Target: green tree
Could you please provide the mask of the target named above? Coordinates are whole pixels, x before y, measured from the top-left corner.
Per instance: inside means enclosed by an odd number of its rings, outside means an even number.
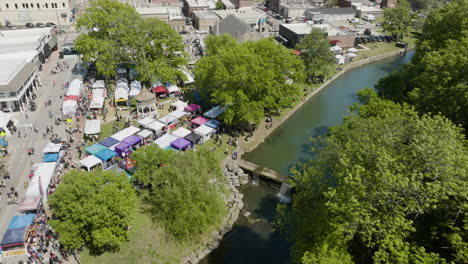
[[[353,106],[351,115],[345,118],[343,125],[331,128],[328,136],[321,137],[314,142],[317,157],[306,164],[302,164],[292,171],[295,187],[291,212],[286,218],[293,243],[293,258],[298,263],[340,263],[351,263],[350,259],[358,263],[467,263],[468,179],[468,148],[461,129],[444,117],[424,115],[420,117],[411,107],[378,98],[375,92],[367,90],[358,94],[367,104]]]
[[[398,39],[402,39],[404,35],[407,35],[411,26],[412,21],[411,8],[409,2],[405,0],[400,0],[396,8],[388,8],[384,9],[384,20],[383,27],[384,31],[388,32],[393,35],[397,37]]]
[[[380,95],[392,100],[409,102],[415,105],[417,110],[422,113],[441,113],[456,123],[468,128],[468,98],[466,77],[468,73],[468,50],[460,47],[468,46],[468,1],[456,0],[444,7],[433,11],[426,20],[423,33],[417,43],[417,50],[411,64],[407,65],[402,69],[380,80],[377,86]]]
[[[138,178],[142,178],[140,174],[151,174],[151,178],[145,175],[144,179],[149,178],[152,187],[145,199],[149,206],[148,212],[156,224],[161,226],[176,239],[182,241],[202,234],[220,223],[226,212],[226,206],[223,198],[228,194],[223,173],[219,162],[212,153],[206,150],[181,152],[173,152],[170,161],[148,158],[150,155],[161,154],[165,151],[151,146],[141,148],[132,154],[132,159],[136,160]],[[158,166],[161,162],[164,166]]]
[[[296,50],[297,49],[301,51],[301,56],[304,62],[305,66],[305,71],[307,75],[310,79],[313,79],[320,75],[324,76],[328,76],[333,72],[335,60],[333,54],[330,50],[330,45],[328,40],[323,31],[317,28],[313,28],[310,34],[305,36],[296,46]]]
[[[143,20],[132,6],[110,0],[92,1],[90,6],[78,20],[77,28],[84,29],[86,33],[79,35],[76,41],[76,48],[83,56],[83,61],[94,61],[100,74],[110,78],[114,76],[116,67],[121,63],[136,63],[142,81],[153,82],[156,75],[165,81],[173,81],[182,76],[176,69],[186,63],[181,36],[174,31],[169,25],[157,19]]]
[[[218,10],[222,10],[224,7],[224,3],[223,5],[222,1],[218,0],[216,3],[216,9]]]
[[[195,66],[195,81],[202,94],[210,103],[228,106],[228,110],[221,116],[226,125],[244,125],[257,122],[267,114],[276,114],[283,108],[290,106],[300,93],[299,88],[286,82],[288,78],[296,82],[302,82],[304,78],[302,61],[289,50],[282,46],[275,43],[273,39],[269,38],[254,42],[249,42],[234,45],[227,35],[219,37],[212,37],[207,44],[208,55],[199,60]],[[222,43],[222,48],[212,47],[218,43]]]
[[[136,151],[132,153],[131,157],[136,163],[137,169],[133,176],[138,180],[145,184],[150,184],[156,178],[157,172],[159,167],[169,163],[174,157],[174,151],[166,151],[162,149],[156,144],[150,144],[150,145],[140,148]]]
[[[213,35],[209,35],[205,40],[206,48],[206,55],[210,55],[212,56],[216,55],[222,51],[225,50],[233,48],[237,46],[237,40],[232,37],[228,34],[226,33],[220,36]]]
[[[98,255],[106,252],[118,250],[127,238],[127,228],[132,224],[135,213],[136,195],[125,174],[117,174],[111,171],[84,172],[72,171],[63,176],[63,180],[56,190],[49,198],[49,205],[55,217],[50,223],[60,236],[60,243],[70,249],[78,249],[84,246],[89,250],[91,254]]]

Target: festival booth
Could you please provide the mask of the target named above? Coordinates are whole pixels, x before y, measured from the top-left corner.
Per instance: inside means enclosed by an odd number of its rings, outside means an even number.
[[[191,120],[192,127],[195,127],[193,128],[200,126],[209,121],[209,120],[201,116],[199,116]]]
[[[47,153],[45,154],[44,154],[43,158],[43,162],[49,163],[51,162],[55,163],[56,162],[60,159],[60,157],[59,153]]]
[[[350,48],[346,50],[348,51],[346,52],[351,53],[355,53],[359,51],[355,48]]]
[[[123,142],[121,142],[115,146],[115,150],[114,150],[117,154],[117,156],[122,157],[126,157],[132,150],[132,146],[130,144]]]
[[[179,138],[184,137],[191,133],[191,131],[183,127],[181,127],[177,129],[172,132],[173,135]]]
[[[136,134],[142,138],[142,145],[145,145],[150,142],[148,141],[151,140],[153,135],[153,132],[147,129],[144,129],[139,132]]]
[[[168,133],[160,137],[154,141],[161,149],[165,149],[168,147],[170,147],[172,142],[178,139],[177,137],[173,135]]]
[[[55,162],[50,162],[48,163],[40,163],[38,164],[33,177],[25,193],[25,197],[28,198],[41,197],[42,195],[43,202],[46,202],[50,183],[54,175],[57,163]]]
[[[142,89],[141,82],[135,80],[130,83],[130,90],[129,95],[130,97],[134,97],[138,95],[141,91]]]
[[[140,143],[141,143],[142,139],[140,136],[136,135],[131,135],[123,140],[122,142],[126,143],[133,147],[135,147],[137,148]]]
[[[87,135],[95,135],[100,133],[101,131],[101,124],[100,120],[86,120],[85,127],[85,131],[83,132]]]
[[[184,108],[185,111],[191,112],[193,113],[201,110],[201,106],[200,106],[196,104],[190,104],[185,107]]]
[[[139,132],[140,130],[139,128],[132,126],[129,127],[124,129],[111,136],[113,138],[119,141],[121,141],[130,136],[135,134]]]
[[[171,103],[171,107],[176,110],[181,110],[183,111],[184,109],[188,104],[185,102],[178,100],[178,101]]]
[[[102,109],[104,107],[104,103],[105,99],[103,96],[97,96],[94,94],[93,93],[89,107],[91,109]]]
[[[160,85],[155,87],[154,88],[154,93],[155,93],[157,97],[162,98],[164,98],[168,96],[169,95],[169,91],[164,86]]]
[[[195,133],[201,136],[202,136],[201,143],[205,143],[206,142],[210,139],[212,134],[213,134],[214,130],[214,129],[210,127],[205,125],[202,125],[192,131]]]
[[[204,124],[206,126],[210,127],[214,129],[217,129],[221,124],[222,123],[216,120],[213,119],[209,121]]]
[[[65,101],[71,100],[74,101],[79,101],[79,96],[75,95],[67,95],[64,100]]]
[[[170,130],[176,127],[177,123],[178,123],[178,119],[176,117],[169,115],[167,115],[163,117],[157,120],[165,125],[164,130]]]
[[[41,204],[41,197],[25,197],[21,202],[17,210],[17,211],[21,213],[30,212],[36,212],[39,208]]]
[[[65,115],[70,115],[75,114],[76,110],[78,107],[78,105],[76,101],[72,100],[66,100],[68,101],[64,101],[62,105],[62,113]]]
[[[175,96],[180,94],[180,88],[175,85],[171,85],[167,87],[168,93],[169,91],[169,96],[171,97],[175,97]]]
[[[80,96],[83,88],[83,81],[82,81],[78,79],[73,79],[69,85],[68,90],[66,94],[67,96],[69,95],[73,95]]]
[[[94,155],[90,155],[86,157],[79,162],[82,167],[84,167],[89,171],[98,165],[102,165],[102,161]]]
[[[155,96],[146,89],[143,89],[139,94],[134,97],[136,104],[137,114],[139,118],[150,117],[159,117],[159,113],[156,109],[156,100]]]
[[[349,54],[345,54],[344,57],[344,62],[347,63],[351,62],[357,55],[354,53],[347,53]]]
[[[345,57],[341,55],[337,55],[336,54],[335,59],[336,64],[344,64],[345,62]]]
[[[200,144],[201,142],[202,136],[199,135],[193,132],[191,132],[191,133],[185,136],[184,138],[189,141],[191,142],[192,147],[197,144]]]
[[[111,137],[109,137],[105,139],[100,141],[99,144],[100,144],[112,150],[112,147],[119,143],[119,141]]]
[[[115,94],[115,103],[118,105],[122,105],[126,106],[129,99],[129,89],[128,85],[126,81],[118,80],[116,85]]]
[[[217,106],[210,109],[210,110],[204,113],[204,116],[211,119],[215,119],[216,118],[220,115],[224,113],[227,109],[227,107],[225,106]]]
[[[8,125],[13,116],[13,114],[11,113],[6,113],[2,111],[0,111],[0,128],[4,130],[7,136],[10,136],[11,134],[10,130],[8,129]]]
[[[34,220],[36,214],[27,214],[25,215],[19,215],[13,216],[7,229],[0,243],[2,253],[5,257],[25,255],[26,253],[26,247],[25,242],[27,238],[28,231]]]
[[[156,136],[160,136],[163,130],[166,125],[165,124],[158,121],[155,121],[151,123],[146,127],[149,129],[155,132]]]
[[[175,111],[174,111],[168,114],[168,115],[176,118],[179,119],[188,114],[188,113],[182,110],[177,110]]]
[[[44,147],[43,151],[44,155],[46,153],[59,153],[61,149],[62,145],[61,143],[56,144],[52,142],[50,142]]]
[[[105,84],[104,80],[97,80],[93,83],[92,87],[93,91],[95,89],[105,89]],[[94,91],[93,92],[94,94]]]
[[[104,149],[95,154],[95,156],[101,160],[102,160],[102,165],[103,169],[106,169],[112,166],[113,165],[111,161],[113,157],[114,157],[118,154],[117,153],[107,148]]]
[[[330,52],[331,50],[334,54],[338,54],[342,52],[342,48],[338,46],[334,46],[330,48]]]
[[[156,121],[154,118],[150,117],[145,117],[145,118],[138,120],[137,123],[142,126],[142,127],[147,128],[149,124]]]
[[[179,138],[174,141],[171,142],[171,146],[178,150],[184,150],[191,146],[192,144],[191,142],[184,138]]]
[[[86,148],[85,147],[85,151],[91,155],[94,155],[102,150],[106,149],[106,147],[98,143],[96,143],[92,145]]]

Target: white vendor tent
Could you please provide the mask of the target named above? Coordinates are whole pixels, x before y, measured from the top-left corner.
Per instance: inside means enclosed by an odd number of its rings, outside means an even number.
[[[342,48],[338,46],[334,46],[330,48],[331,51],[336,52],[342,51]]]
[[[129,97],[128,90],[124,88],[118,87],[117,87],[115,91],[115,100],[118,101],[127,101]]]
[[[169,112],[169,116],[170,116],[174,117],[178,119],[188,114],[188,113],[182,110],[177,110],[175,111],[174,111],[170,113]]]
[[[124,129],[111,136],[113,138],[119,141],[121,141],[126,138],[130,136],[135,134],[140,131],[140,129],[136,127],[132,126],[129,127]]]
[[[104,80],[96,80],[92,86],[93,89],[103,89],[105,88],[105,84]]]
[[[158,120],[158,121],[164,124],[168,125],[172,124],[177,123],[177,119],[179,119],[173,116],[167,115],[159,119]]]
[[[335,56],[336,62],[336,64],[344,64],[345,60],[345,57],[341,55],[337,55]]]
[[[98,109],[103,108],[105,99],[104,97],[96,96],[93,95],[93,98],[91,102],[90,103],[90,108],[93,109]]]
[[[155,131],[158,136],[160,134],[162,130],[166,125],[158,121],[156,121],[151,123],[146,127],[149,129]]]
[[[142,127],[146,127],[151,123],[156,121],[156,120],[150,117],[146,117],[137,121],[139,125],[144,126]]]
[[[93,155],[90,155],[81,160],[80,161],[79,163],[83,166],[89,171],[92,168],[97,165],[102,164],[102,162],[100,159]]]
[[[175,107],[178,110],[184,110],[184,109],[188,104],[185,102],[178,100],[178,101],[171,103],[171,106]]]
[[[49,141],[43,150],[43,153],[59,153],[61,149],[62,145],[61,143],[57,144],[50,142]]]
[[[205,125],[202,125],[195,129],[194,128],[194,133],[199,135],[202,136],[201,143],[205,143],[207,141],[211,138],[211,134],[213,133],[214,129]]]
[[[183,127],[181,127],[177,129],[172,132],[173,135],[177,137],[184,137],[191,133],[191,131]]]
[[[355,53],[349,53],[345,55],[347,56],[345,57],[352,57],[353,58],[357,56]]]
[[[132,81],[130,85],[130,89],[129,96],[133,97],[139,94],[140,93],[142,88],[141,83],[140,81]]]
[[[212,119],[216,118],[227,110],[227,107],[225,106],[217,106],[212,108],[203,114],[205,115],[204,116]]]
[[[11,113],[6,113],[2,111],[0,111],[0,128],[1,128],[5,131],[8,136],[11,135],[11,134],[7,126],[9,122],[12,118],[13,114]]]
[[[350,52],[354,53],[359,51],[355,48],[350,48],[346,50],[349,52]]]
[[[83,87],[83,81],[79,79],[74,79],[74,81],[73,79],[69,85],[69,88],[67,89],[79,89],[77,90],[81,91]]]
[[[100,120],[86,120],[85,127],[85,134],[90,135],[95,134],[99,134],[101,131],[101,124]]]
[[[172,86],[167,87],[168,92],[171,93],[175,93],[180,91],[180,88],[179,87],[175,85],[170,85]]]
[[[129,89],[127,81],[122,80],[118,80],[116,84],[116,89],[124,89],[128,91],[129,91]]]
[[[68,101],[64,101],[62,105],[62,113],[66,115],[75,114],[76,110],[78,106],[77,102],[73,100],[66,100]]]
[[[137,133],[137,135],[143,138],[145,138],[149,137],[153,135],[153,132],[149,131],[151,130],[145,129]]]
[[[56,166],[56,162],[50,162],[46,163],[39,163],[35,171],[34,176],[27,189],[25,195],[28,198],[41,197],[41,191],[45,198],[46,197],[48,188],[55,171]]]
[[[170,146],[172,142],[179,138],[173,135],[168,133],[155,140],[154,143],[155,143],[162,149],[164,149]]]
[[[77,86],[70,86],[67,91],[66,96],[80,96],[81,94],[81,87]]]

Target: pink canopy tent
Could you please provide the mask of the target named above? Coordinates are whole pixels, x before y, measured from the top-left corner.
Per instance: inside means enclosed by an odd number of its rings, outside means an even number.
[[[187,106],[185,106],[184,110],[191,112],[197,111],[197,110],[201,109],[201,106],[200,106],[196,104],[190,104]]]
[[[199,116],[197,117],[192,120],[191,119],[191,123],[196,125],[199,126],[200,126],[209,121],[208,119],[201,116]]]
[[[73,95],[69,95],[65,97],[65,101],[70,100],[77,101],[79,100],[79,96]]]

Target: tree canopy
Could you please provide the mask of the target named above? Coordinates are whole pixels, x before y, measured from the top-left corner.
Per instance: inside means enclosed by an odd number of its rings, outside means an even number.
[[[400,39],[402,39],[404,35],[408,34],[412,23],[411,6],[408,1],[404,0],[400,0],[396,8],[384,8],[384,20],[383,27],[384,31],[389,33],[395,36]]]
[[[411,63],[400,70],[380,80],[377,86],[380,95],[389,99],[408,102],[415,105],[417,110],[422,113],[441,113],[456,123],[468,128],[468,97],[466,76],[468,76],[468,50],[462,47],[468,46],[468,1],[456,0],[442,8],[434,10],[427,18],[420,38],[417,43],[417,51]]]
[[[181,37],[166,23],[156,18],[142,19],[135,9],[129,5],[110,0],[91,1],[90,6],[77,21],[77,28],[84,28],[86,33],[79,35],[76,41],[76,48],[83,56],[83,61],[94,61],[99,73],[109,78],[114,76],[116,68],[120,63],[135,63],[140,74],[139,79],[149,82],[154,81],[156,76],[165,81],[174,81],[183,76],[177,68],[187,63],[184,54],[184,49]]]
[[[174,152],[171,156],[170,161],[165,158],[157,159],[147,159],[156,153],[161,154],[165,150],[155,150],[160,147],[153,144],[139,149],[131,155],[132,159],[136,161],[137,171],[135,175],[138,179],[148,180],[151,185],[151,188],[145,199],[149,206],[148,212],[156,224],[161,226],[177,240],[185,240],[201,234],[220,223],[226,212],[226,206],[223,198],[228,194],[225,184],[225,179],[219,162],[212,153],[207,150],[180,152]],[[162,162],[165,165],[159,166]],[[146,177],[141,174],[148,174]],[[173,152],[169,150],[165,152]]]
[[[60,243],[67,248],[76,249],[85,246],[92,254],[97,255],[107,252],[116,250],[127,240],[127,228],[132,224],[135,213],[136,197],[135,193],[125,174],[117,174],[111,171],[102,171],[90,172],[72,171],[64,175],[61,183],[56,190],[49,198],[49,204],[55,218],[50,222],[52,226],[60,235]]]
[[[308,163],[298,166],[293,172],[295,190],[291,212],[286,217],[293,244],[293,256],[296,263],[447,263],[467,263],[468,232],[468,148],[461,129],[442,116],[419,116],[411,107],[378,98],[371,89],[358,93],[363,104],[352,107],[352,114],[346,118],[341,126],[331,128],[329,135],[316,139],[314,145],[319,155]]]
[[[314,78],[320,75],[326,76],[331,74],[334,69],[335,59],[332,52],[330,50],[330,45],[328,40],[324,33],[321,29],[317,28],[313,28],[310,34],[301,39],[301,41],[296,45],[296,49],[300,50],[302,59],[303,59],[305,66],[305,72],[309,78]]]
[[[194,71],[196,83],[204,98],[212,104],[227,105],[228,109],[222,116],[224,123],[228,125],[243,125],[257,122],[267,114],[276,113],[283,108],[288,107],[299,94],[299,88],[288,83],[287,78],[295,82],[300,82],[304,81],[303,62],[289,50],[279,44],[275,43],[273,39],[269,38],[254,42],[248,42],[240,44],[233,42],[229,36],[208,37],[207,44],[208,54],[196,63]],[[221,48],[216,45],[220,44]]]

